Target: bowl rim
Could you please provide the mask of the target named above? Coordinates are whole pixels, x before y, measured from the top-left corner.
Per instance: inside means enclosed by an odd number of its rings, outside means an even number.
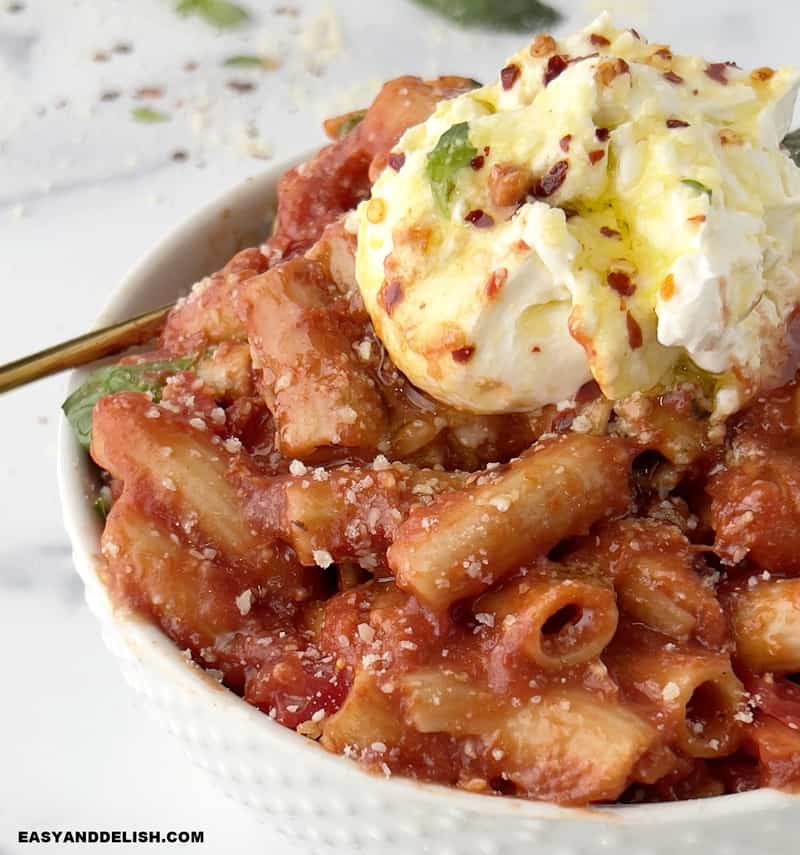
[[[786,805],[788,800],[800,807],[800,802],[795,795],[767,788],[703,799],[638,805],[603,805],[578,808],[531,800],[471,793],[452,787],[396,776],[388,778],[369,773],[352,760],[327,752],[316,743],[280,725],[211,678],[185,655],[160,628],[134,613],[113,604],[98,571],[101,560],[99,549],[100,523],[86,493],[87,456],[74,437],[66,418],[61,412],[57,443],[58,486],[64,525],[71,544],[73,563],[85,586],[85,598],[101,624],[113,624],[123,642],[138,659],[151,657],[144,667],[156,665],[179,683],[206,693],[209,703],[225,706],[263,730],[261,735],[301,754],[307,763],[322,764],[355,788],[376,787],[392,801],[403,796],[428,799],[432,810],[458,809],[500,817],[504,816],[530,820],[599,821],[637,825],[649,823],[670,824],[722,818],[733,814],[756,813]],[[125,318],[144,282],[156,275],[172,255],[187,250],[222,212],[234,211],[261,195],[274,195],[280,175],[287,169],[308,158],[310,153],[287,159],[243,180],[179,223],[133,266],[111,292],[96,320],[98,326]],[[72,370],[67,377],[66,389],[72,392],[89,369]]]

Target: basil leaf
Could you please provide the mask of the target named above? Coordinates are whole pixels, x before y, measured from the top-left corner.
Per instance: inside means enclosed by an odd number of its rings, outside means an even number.
[[[781,144],[795,163],[796,165],[800,166],[800,129],[796,129],[785,136]]]
[[[135,121],[143,123],[158,123],[168,121],[170,117],[166,114],[148,107],[137,107],[132,110],[131,115]]]
[[[62,410],[73,429],[81,445],[88,450],[91,442],[92,414],[94,406],[101,398],[114,393],[126,391],[148,392],[152,394],[154,401],[160,400],[165,375],[187,370],[193,363],[191,357],[172,361],[144,363],[132,365],[118,365],[104,366],[95,370],[83,384],[68,397],[62,406]]]
[[[235,28],[250,20],[250,13],[244,8],[227,0],[180,0],[175,8],[179,14],[186,15],[194,14],[204,19],[208,24],[223,29]]]
[[[707,194],[710,200],[712,197],[712,190],[705,185],[698,181],[693,179],[682,179],[681,183],[699,193],[703,193]]]
[[[556,23],[561,17],[559,13],[548,5],[537,0],[473,0],[414,0],[418,5],[428,8],[460,25],[516,32],[530,32]]]
[[[469,123],[463,122],[453,126],[443,133],[434,148],[427,156],[426,174],[430,182],[432,193],[438,208],[445,215],[448,211],[450,198],[455,187],[457,171],[469,165],[479,151],[469,142]]]

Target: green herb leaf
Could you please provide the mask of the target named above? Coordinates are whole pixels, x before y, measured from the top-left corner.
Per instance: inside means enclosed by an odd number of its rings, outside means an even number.
[[[111,508],[103,497],[104,496],[98,496],[93,503],[93,508],[104,523]]]
[[[710,200],[712,197],[712,191],[710,188],[698,181],[693,179],[682,179],[681,183],[699,193],[703,193],[707,194]]]
[[[469,141],[469,123],[463,122],[453,126],[443,133],[432,151],[428,154],[426,172],[437,207],[445,214],[448,212],[450,198],[456,184],[456,172],[469,165],[471,160],[478,154],[477,150]]]
[[[244,8],[227,0],[179,0],[175,10],[181,15],[196,15],[202,18],[211,25],[223,29],[228,29],[237,27],[250,20],[250,13]]]
[[[114,365],[101,367],[94,371],[84,383],[66,399],[62,406],[62,410],[76,434],[81,445],[88,450],[91,442],[92,414],[94,406],[101,398],[114,393],[127,391],[150,392],[156,402],[160,399],[166,375],[186,370],[193,365],[191,357],[172,361],[144,363],[132,365]]]
[[[478,27],[515,32],[531,32],[556,23],[561,17],[557,11],[539,0],[475,0],[414,0],[417,4],[426,7],[463,26]]]
[[[796,165],[800,166],[800,129],[796,129],[785,136],[782,142],[782,146],[786,149],[789,155],[795,163]]]
[[[223,66],[230,67],[243,67],[264,68],[264,61],[261,57],[252,55],[235,55],[224,60]]]
[[[338,138],[342,138],[348,134],[362,122],[366,114],[366,110],[360,110],[350,114],[342,121],[337,130]]]
[[[131,114],[133,119],[138,122],[145,123],[158,123],[168,121],[170,117],[166,114],[148,107],[137,107],[132,110]]]

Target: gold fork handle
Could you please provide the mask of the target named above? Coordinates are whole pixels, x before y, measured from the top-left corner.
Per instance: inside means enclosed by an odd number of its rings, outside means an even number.
[[[0,367],[0,393],[68,369],[75,368],[123,351],[127,348],[147,342],[158,332],[173,305],[168,305],[119,323],[88,333]]]

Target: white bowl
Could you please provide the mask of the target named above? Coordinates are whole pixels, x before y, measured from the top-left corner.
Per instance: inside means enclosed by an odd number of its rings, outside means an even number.
[[[91,503],[94,472],[63,418],[59,441],[59,475],[64,518],[88,604],[101,623],[104,642],[117,657],[126,678],[152,714],[182,742],[193,761],[210,772],[228,794],[268,818],[275,827],[319,852],[436,853],[440,855],[531,855],[574,855],[604,851],[643,855],[743,855],[796,852],[800,820],[800,798],[769,790],[682,803],[585,809],[572,809],[515,799],[478,795],[398,778],[386,779],[365,773],[350,760],[328,754],[312,742],[280,726],[210,678],[154,626],[113,606],[98,575],[100,525]],[[104,325],[162,304],[186,292],[192,283],[222,266],[237,249],[257,243],[264,235],[274,209],[277,179],[290,164],[284,164],[243,183],[176,229],[125,277],[97,322]],[[73,372],[70,389],[82,382],[86,371]]]

